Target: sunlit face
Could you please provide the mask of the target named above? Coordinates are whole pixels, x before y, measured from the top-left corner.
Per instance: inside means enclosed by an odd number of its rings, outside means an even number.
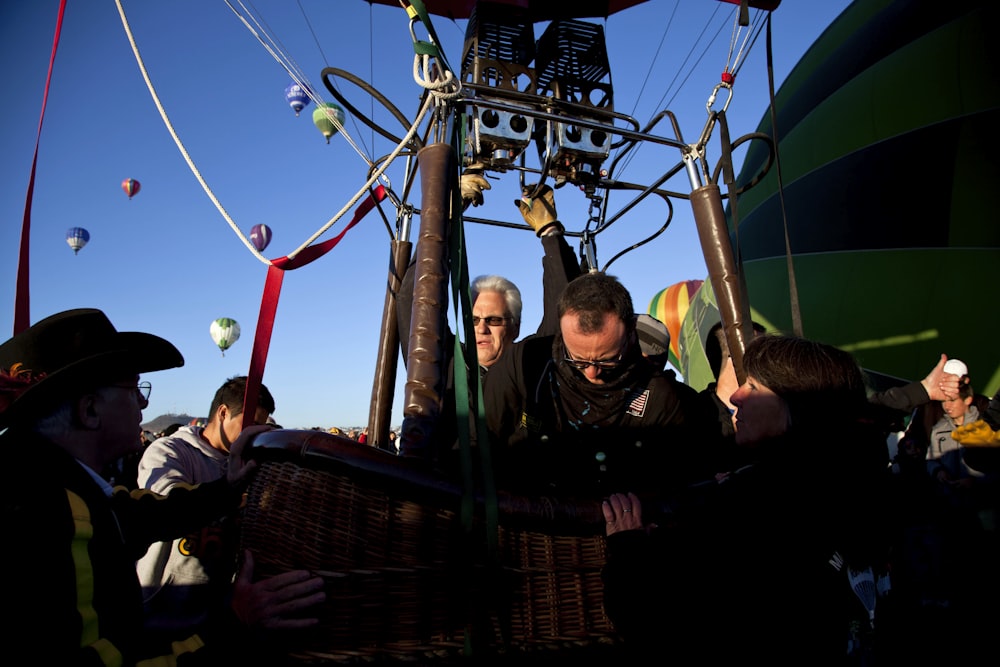
[[[945,413],[955,422],[960,424],[964,421],[964,417],[972,401],[972,397],[964,398],[957,397],[954,399],[941,401],[942,407]]]
[[[765,440],[782,435],[787,431],[789,423],[788,403],[752,376],[748,375],[745,383],[732,394],[730,400],[737,409],[735,416],[736,433],[735,437],[737,445],[754,446]]]
[[[483,291],[478,296],[472,308],[472,315],[481,319],[474,325],[477,353],[480,366],[489,367],[497,361],[503,353],[514,341],[517,335],[517,328],[511,320],[502,294],[494,291]],[[485,318],[500,317],[505,318],[500,325],[489,325]]]
[[[628,330],[625,323],[613,313],[605,313],[601,328],[597,332],[585,333],[580,331],[576,312],[569,311],[560,319],[560,328],[567,357],[572,360],[582,362],[593,362],[613,364],[622,360],[628,340]],[[592,384],[604,384],[610,371],[591,364],[585,368],[577,369]]]

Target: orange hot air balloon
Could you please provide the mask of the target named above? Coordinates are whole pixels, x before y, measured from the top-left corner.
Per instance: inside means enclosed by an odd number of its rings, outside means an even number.
[[[649,314],[664,323],[670,334],[670,346],[668,356],[669,363],[676,369],[681,369],[679,347],[681,325],[690,305],[692,298],[704,281],[700,280],[688,280],[676,283],[656,293],[651,300],[648,309]]]
[[[127,178],[122,181],[121,187],[130,200],[140,189],[141,185],[137,180],[131,178]]]

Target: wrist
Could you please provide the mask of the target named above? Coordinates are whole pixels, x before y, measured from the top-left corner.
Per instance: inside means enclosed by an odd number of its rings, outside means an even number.
[[[558,220],[554,220],[543,225],[536,230],[536,236],[539,238],[556,234],[563,234],[564,228]]]

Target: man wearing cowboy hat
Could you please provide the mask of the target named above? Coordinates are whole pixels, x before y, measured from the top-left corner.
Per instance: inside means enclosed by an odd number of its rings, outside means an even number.
[[[2,641],[9,647],[18,646],[28,662],[43,659],[54,664],[107,664],[132,665],[145,658],[186,654],[185,660],[221,656],[213,649],[213,640],[194,636],[161,648],[148,644],[143,636],[141,596],[134,563],[153,541],[169,540],[236,508],[255,465],[242,457],[246,444],[266,427],[248,427],[232,446],[228,476],[207,484],[175,490],[168,496],[110,486],[96,471],[140,446],[138,425],[150,391],[149,382],[138,382],[140,374],[184,365],[180,352],[167,340],[142,332],[118,332],[102,311],[94,309],[76,309],[50,316],[0,345],[0,441],[8,473],[0,493],[0,505],[8,542],[3,550],[4,598],[10,612],[0,625]],[[322,579],[297,570],[252,585],[252,557],[248,556],[234,589],[233,630],[241,624],[259,628],[287,628],[311,624],[315,620],[277,616],[272,613],[282,603],[284,613],[296,613],[323,600]],[[230,658],[239,645],[220,640],[214,646]]]

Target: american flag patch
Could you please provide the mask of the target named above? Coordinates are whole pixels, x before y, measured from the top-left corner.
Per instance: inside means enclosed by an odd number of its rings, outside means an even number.
[[[649,389],[646,390],[634,395],[629,405],[627,412],[630,416],[643,417],[649,394]]]

